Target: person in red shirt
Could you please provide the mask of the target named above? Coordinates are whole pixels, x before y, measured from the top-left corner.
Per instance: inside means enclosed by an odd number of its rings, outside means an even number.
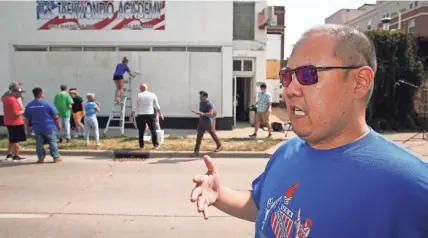
[[[4,116],[4,125],[8,128],[9,141],[7,159],[12,158],[13,161],[18,161],[26,159],[19,156],[19,142],[26,141],[26,134],[24,125],[24,121],[22,116],[24,112],[24,108],[22,106],[19,102],[18,98],[20,98],[22,94],[23,90],[17,87],[10,88],[11,94],[7,96],[2,99],[3,104]]]

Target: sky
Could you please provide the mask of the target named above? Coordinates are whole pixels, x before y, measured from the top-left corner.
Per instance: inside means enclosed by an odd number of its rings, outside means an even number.
[[[285,23],[286,27],[285,32],[285,59],[289,56],[291,52],[292,46],[299,38],[302,33],[311,27],[323,24],[326,18],[341,9],[345,8],[355,9],[361,6],[365,3],[376,3],[376,0],[328,0],[330,1],[322,0],[268,0],[268,6],[285,6]]]

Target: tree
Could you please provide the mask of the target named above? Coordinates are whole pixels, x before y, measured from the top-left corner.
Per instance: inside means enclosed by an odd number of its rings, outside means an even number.
[[[413,36],[399,31],[389,32],[391,31],[370,31],[365,32],[375,45],[378,65],[375,80],[373,95],[368,107],[367,114],[367,122],[374,130],[397,130],[416,129],[419,119],[414,107],[414,103],[413,99],[417,89],[404,84],[400,84],[398,80],[404,80],[415,85],[420,85],[424,77],[424,73],[423,64],[418,60],[416,55],[417,47],[416,42]]]

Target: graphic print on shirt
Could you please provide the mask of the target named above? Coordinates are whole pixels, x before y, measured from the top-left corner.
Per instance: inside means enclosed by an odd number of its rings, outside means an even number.
[[[300,207],[297,211],[292,208],[292,202],[293,196],[295,192],[299,186],[300,182],[298,182],[288,188],[283,195],[276,199],[270,197],[267,202],[264,219],[262,223],[262,230],[269,229],[265,227],[266,223],[270,219],[271,228],[273,232],[277,238],[292,238],[293,230],[295,235],[293,238],[308,238],[312,225],[312,221],[310,218],[306,218],[305,223],[301,224],[301,220]]]

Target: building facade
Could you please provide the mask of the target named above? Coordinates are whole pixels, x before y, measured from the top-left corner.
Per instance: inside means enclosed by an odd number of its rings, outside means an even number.
[[[378,2],[374,5],[367,7],[368,3],[359,8],[354,10],[348,9],[349,11],[340,10],[325,20],[326,23],[342,24],[350,25],[364,31],[367,30],[383,29],[382,19],[389,18],[390,20],[389,25],[391,29],[400,29],[406,32],[412,33],[418,36],[428,36],[428,11],[428,1],[376,1]]]
[[[32,99],[31,87],[38,86],[44,88],[46,99],[51,100],[58,91],[61,84],[76,88],[83,95],[89,92],[95,93],[102,109],[99,115],[100,127],[104,127],[113,106],[114,86],[112,75],[115,67],[124,56],[128,57],[131,70],[140,72],[141,76],[137,77],[132,85],[134,96],[140,83],[148,84],[149,90],[155,92],[159,99],[165,118],[161,123],[162,127],[187,129],[196,128],[198,118],[191,111],[199,109],[199,90],[207,91],[212,102],[217,106],[217,129],[233,129],[235,114],[233,103],[233,75],[244,75],[249,78],[248,85],[255,85],[256,80],[265,76],[266,29],[258,29],[256,14],[266,7],[266,1],[244,2],[220,1],[114,1],[112,5],[98,5],[104,1],[86,3],[95,5],[80,6],[81,1],[53,1],[47,6],[41,1],[0,1],[0,24],[3,31],[0,40],[0,70],[5,80],[0,81],[0,88],[5,89],[11,80],[21,80],[28,92],[23,99],[27,102]],[[235,68],[237,62],[241,62],[241,67]],[[249,98],[256,92],[249,91]]]

